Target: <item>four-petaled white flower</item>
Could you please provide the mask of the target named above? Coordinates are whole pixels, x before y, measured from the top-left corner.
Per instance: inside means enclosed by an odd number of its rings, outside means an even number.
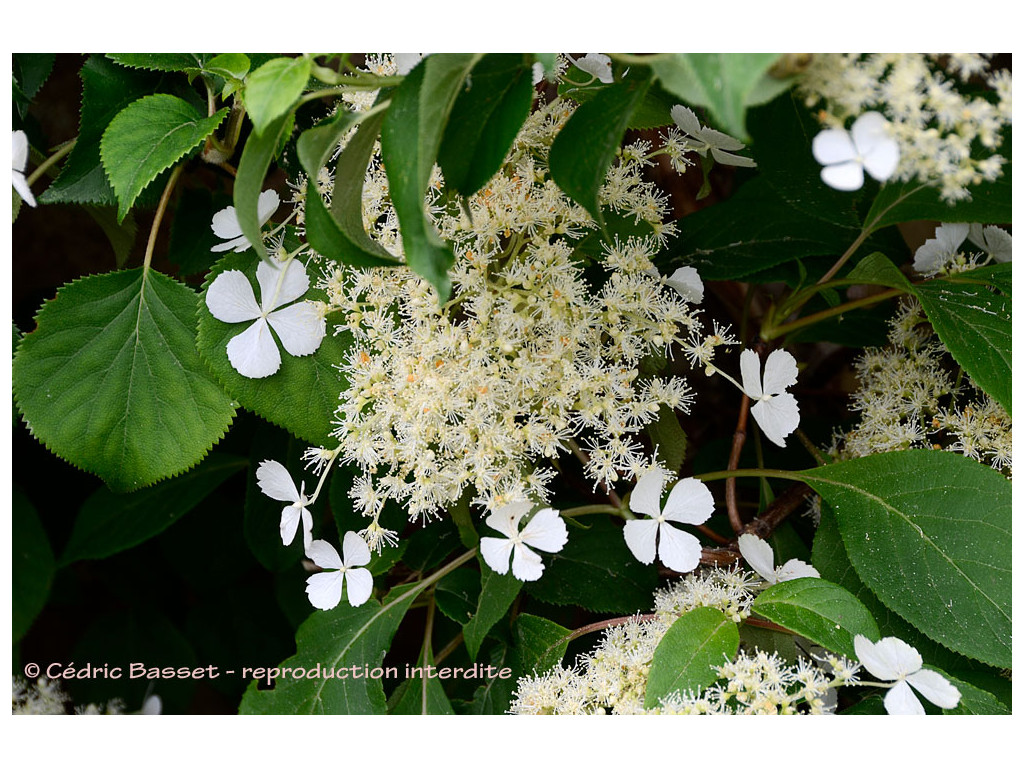
[[[291,545],[301,521],[303,532],[303,551],[308,552],[312,539],[312,517],[307,505],[311,503],[304,493],[304,481],[300,489],[296,488],[295,484],[286,468],[276,460],[263,460],[256,471],[257,482],[261,491],[270,498],[291,503],[282,510],[280,525],[281,538],[284,545]]]
[[[812,140],[812,155],[823,167],[820,178],[830,187],[843,191],[854,191],[863,185],[865,169],[876,181],[884,182],[893,175],[899,163],[900,154],[899,145],[889,132],[889,123],[880,112],[868,112],[857,118],[849,132],[841,128],[823,130]]]
[[[309,301],[283,306],[301,297],[310,287],[303,263],[293,259],[286,268],[267,262],[260,262],[256,271],[262,302],[257,304],[250,281],[241,271],[231,270],[219,274],[207,290],[206,303],[213,317],[228,324],[256,320],[249,328],[231,339],[227,345],[227,354],[232,366],[242,375],[251,378],[264,378],[276,372],[281,365],[281,356],[270,329],[274,330],[287,352],[295,356],[310,355],[318,349],[326,333],[326,323],[317,306]]]
[[[915,270],[920,273],[928,275],[937,273],[943,269],[953,260],[970,231],[968,223],[942,223],[935,229],[935,237],[927,239],[915,252],[913,265]]]
[[[350,605],[357,607],[367,601],[372,593],[373,579],[369,570],[361,567],[369,563],[371,558],[368,546],[358,534],[350,531],[345,534],[342,544],[342,557],[328,541],[314,540],[305,554],[324,572],[314,574],[307,579],[306,591],[312,605],[318,609],[329,610],[339,605],[346,580],[348,585],[347,596]]]
[[[695,525],[703,524],[712,515],[714,503],[711,493],[698,479],[687,478],[680,481],[673,487],[663,510],[660,502],[665,472],[660,468],[654,468],[645,473],[638,481],[630,497],[629,506],[634,513],[650,516],[649,520],[631,520],[626,522],[624,530],[625,541],[633,555],[644,564],[651,564],[657,555],[665,566],[677,572],[684,573],[694,570],[700,562],[702,546],[697,538],[669,524],[673,522]]]
[[[891,715],[924,715],[925,710],[911,688],[916,690],[932,703],[944,709],[951,709],[957,707],[961,695],[958,689],[939,673],[931,670],[922,669],[922,658],[917,650],[897,637],[886,637],[874,644],[861,634],[854,637],[854,645],[859,661],[870,674],[882,681],[897,681],[884,697],[885,710]]]
[[[524,501],[509,504],[493,511],[485,521],[488,526],[503,534],[506,538],[485,537],[480,539],[480,552],[488,566],[498,574],[508,573],[510,554],[513,576],[522,581],[533,581],[539,579],[544,569],[541,559],[530,547],[551,553],[561,551],[568,539],[567,528],[558,511],[550,508],[541,509],[533,516],[523,529],[519,532],[519,523],[531,508],[530,502]]]
[[[232,250],[236,252],[242,252],[251,247],[251,243],[242,233],[234,206],[229,206],[214,214],[211,225],[214,234],[227,241],[216,245],[210,249],[214,252],[222,252]],[[276,211],[280,203],[279,194],[273,190],[266,190],[260,194],[257,204],[258,219],[261,227],[267,222]]]
[[[990,255],[994,261],[1001,263],[1010,262],[1012,258],[1012,237],[1007,231],[995,226],[984,226],[979,223],[971,223],[969,229],[968,239],[974,244]]]
[[[24,172],[29,158],[29,144],[27,136],[24,131],[12,131],[12,185],[22,199],[30,206],[36,207],[36,201],[27,182]]]
[[[744,534],[739,537],[738,542],[740,552],[747,564],[763,578],[769,584],[775,584],[794,579],[806,577],[820,578],[819,572],[812,566],[800,560],[794,558],[789,560],[784,564],[776,568],[774,564],[774,553],[769,543],[752,534]]]
[[[681,131],[687,135],[689,148],[706,158],[708,151],[717,163],[741,167],[755,167],[756,163],[753,159],[733,154],[731,152],[743,149],[745,145],[731,136],[708,127],[702,127],[695,113],[684,105],[675,105],[669,113]]]
[[[766,359],[762,386],[759,356],[751,350],[744,350],[740,357],[740,365],[743,391],[750,398],[757,401],[750,411],[767,438],[781,447],[785,447],[785,438],[797,428],[800,419],[798,405],[794,396],[784,390],[796,382],[798,371],[795,359],[790,353],[783,350],[775,350]]]
[[[611,66],[611,60],[607,55],[598,53],[589,53],[579,60],[574,60],[570,57],[568,57],[577,68],[597,78],[600,82],[608,84],[613,82],[613,76]]]

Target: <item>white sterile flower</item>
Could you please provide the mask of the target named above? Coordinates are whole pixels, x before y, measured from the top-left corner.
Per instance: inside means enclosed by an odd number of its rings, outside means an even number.
[[[915,714],[922,715],[926,712],[911,688],[916,690],[935,705],[945,709],[952,709],[958,705],[961,695],[957,688],[936,671],[922,669],[922,658],[916,649],[897,637],[886,637],[875,643],[860,634],[854,637],[854,645],[859,661],[870,674],[882,681],[897,681],[884,697],[884,704],[887,712],[891,715]]]
[[[849,132],[840,128],[823,130],[812,141],[812,154],[819,163],[825,166],[821,172],[821,178],[830,187],[844,191],[854,191],[863,185],[865,169],[876,181],[883,182],[892,176],[899,164],[900,152],[899,145],[889,132],[890,124],[882,114],[877,112],[868,112],[857,118]]]
[[[234,206],[229,206],[214,214],[211,224],[212,230],[216,236],[229,242],[220,243],[212,247],[210,251],[219,252],[233,250],[240,253],[251,247],[251,243],[242,233]],[[261,227],[267,222],[276,211],[280,203],[279,194],[273,190],[266,190],[260,194],[257,205],[258,219]]]
[[[611,60],[607,55],[598,53],[589,53],[579,60],[574,60],[569,57],[573,64],[582,71],[592,75],[601,82],[608,84],[613,82],[613,77],[611,67]]]
[[[998,263],[1011,262],[1012,237],[1007,231],[995,226],[983,226],[981,223],[970,224],[968,238],[972,243],[987,253]]]
[[[219,274],[207,290],[206,303],[213,317],[228,324],[256,320],[249,328],[231,339],[227,345],[227,354],[232,366],[242,375],[251,378],[264,378],[276,372],[281,364],[280,352],[270,330],[272,328],[287,352],[295,356],[310,355],[318,349],[326,332],[326,323],[316,304],[309,301],[283,306],[301,297],[310,287],[304,264],[294,259],[284,268],[276,263],[260,262],[256,271],[262,302],[257,304],[250,281],[240,270],[230,270]]]
[[[641,476],[630,496],[629,507],[636,514],[646,515],[652,519],[627,521],[624,530],[625,542],[635,557],[644,564],[651,564],[657,555],[665,566],[677,572],[684,573],[694,570],[700,562],[702,548],[698,538],[669,524],[673,522],[697,525],[704,523],[713,512],[714,502],[711,493],[698,479],[687,478],[680,481],[673,487],[663,510],[661,506],[661,494],[664,483],[664,470],[656,467]]]
[[[796,382],[798,371],[795,358],[787,351],[775,350],[766,359],[762,386],[759,356],[751,350],[744,350],[740,357],[742,388],[746,395],[756,402],[750,411],[767,438],[781,447],[785,447],[785,438],[797,428],[800,419],[798,405],[794,396],[784,390]]]
[[[927,239],[924,244],[919,247],[915,253],[913,265],[917,272],[928,275],[937,273],[947,266],[956,256],[964,240],[968,237],[970,225],[966,223],[942,223],[936,229],[934,238]]]
[[[695,304],[701,303],[704,295],[704,285],[695,267],[686,266],[679,268],[666,280],[666,284],[673,288],[686,300]]]
[[[306,591],[312,605],[318,609],[331,610],[339,604],[346,579],[348,584],[347,597],[351,606],[357,607],[367,601],[372,593],[373,579],[369,570],[361,567],[369,563],[371,558],[368,546],[358,534],[350,531],[345,534],[342,544],[342,557],[327,541],[317,540],[312,542],[306,553],[309,558],[325,571],[314,574],[307,579]]]
[[[284,545],[290,545],[294,538],[301,520],[303,531],[303,541],[304,551],[308,552],[312,539],[312,516],[308,509],[309,501],[304,493],[304,482],[299,490],[295,484],[286,468],[274,459],[261,462],[256,472],[257,482],[261,491],[270,498],[291,503],[282,510],[280,525],[281,538]]]
[[[32,207],[36,207],[36,201],[27,182],[24,172],[29,158],[29,144],[27,136],[24,131],[12,131],[12,183],[14,188],[23,200]]]
[[[745,145],[731,136],[708,127],[702,127],[695,113],[684,105],[675,105],[669,113],[681,131],[687,135],[689,148],[704,157],[710,152],[715,161],[721,164],[742,167],[756,167],[756,162],[750,158],[732,154],[732,151],[742,150]]]
[[[533,581],[539,579],[544,569],[541,559],[530,547],[551,553],[561,551],[568,539],[567,528],[557,510],[547,508],[539,510],[520,532],[519,523],[530,510],[531,502],[523,501],[510,504],[493,511],[485,521],[488,526],[504,535],[505,539],[486,537],[480,539],[480,552],[488,566],[498,574],[508,573],[510,554],[513,575],[521,581]]]
[[[774,564],[774,553],[769,543],[752,534],[744,534],[739,537],[738,542],[740,552],[747,564],[763,578],[768,584],[776,584],[793,579],[807,577],[821,578],[819,572],[812,566],[795,558],[776,568]]]

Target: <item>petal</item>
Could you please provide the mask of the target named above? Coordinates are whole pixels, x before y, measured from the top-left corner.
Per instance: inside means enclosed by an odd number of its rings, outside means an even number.
[[[858,156],[856,147],[849,133],[842,129],[828,129],[817,134],[812,142],[812,154],[818,163],[828,166],[853,160]]]
[[[948,254],[953,255],[959,250],[963,243],[970,233],[970,225],[966,223],[958,222],[952,223],[941,223],[936,229],[935,234],[935,238]]]
[[[363,604],[370,598],[373,588],[373,578],[369,570],[362,568],[357,568],[345,571],[347,586],[347,599],[351,606],[357,607]]]
[[[855,651],[860,662],[869,673],[880,680],[894,680],[903,675],[914,673],[922,667],[922,660],[919,653],[913,647],[896,637],[886,637],[874,644],[861,634],[854,638]]]
[[[704,286],[697,270],[689,266],[679,268],[666,280],[666,284],[675,289],[685,300],[695,304],[701,303],[704,293]]]
[[[276,211],[280,203],[280,198],[277,192],[272,189],[262,191],[258,198],[257,207],[258,219],[261,227],[267,222]]]
[[[710,490],[700,481],[694,478],[685,478],[677,483],[672,489],[664,508],[663,514],[666,519],[676,522],[698,525],[703,523],[710,517],[714,510],[714,501]]]
[[[883,182],[889,179],[894,173],[899,165],[900,155],[899,145],[893,138],[886,136],[875,144],[871,150],[866,152],[862,156],[863,167],[875,180]]]
[[[342,544],[343,555],[342,559],[345,567],[350,568],[357,566],[362,566],[368,564],[371,558],[369,548],[365,541],[356,533],[352,531],[348,531],[345,535]]]
[[[679,573],[687,573],[695,569],[700,563],[702,548],[698,539],[694,536],[678,529],[667,523],[661,523],[659,533],[658,554],[661,561],[665,566]]]
[[[958,704],[961,697],[960,691],[942,675],[932,670],[922,669],[906,677],[906,681],[932,703],[944,709],[954,709]]]
[[[257,483],[261,491],[270,498],[280,501],[296,503],[300,501],[299,491],[286,468],[276,460],[264,460],[260,464],[256,472]]]
[[[521,543],[514,546],[512,562],[512,572],[514,577],[522,581],[535,581],[540,578],[544,569],[540,556]]]
[[[821,170],[821,177],[825,184],[834,189],[842,191],[853,191],[862,187],[864,179],[863,174],[863,167],[859,161],[851,161],[825,167]]]
[[[889,715],[922,715],[926,714],[923,707],[906,681],[902,680],[888,691],[884,698],[884,706]]]
[[[233,367],[243,376],[254,379],[264,378],[273,374],[279,369],[281,360],[277,345],[273,338],[268,324],[264,318],[260,318],[245,331],[231,339],[227,345],[227,355]]]
[[[553,553],[562,550],[568,539],[566,524],[557,510],[547,508],[539,511],[534,516],[526,525],[520,537],[521,541],[534,548]]]
[[[890,133],[890,123],[880,112],[867,112],[858,117],[852,126],[850,131],[853,143],[859,155],[864,155],[870,152],[883,142],[892,140]]]
[[[32,192],[23,173],[19,171],[12,171],[12,184],[15,190],[18,194],[26,203],[32,207],[37,207],[36,201]]]
[[[623,530],[626,544],[636,559],[645,564],[650,564],[654,561],[657,551],[656,543],[659,524],[654,520],[631,520],[626,522]]]
[[[12,169],[16,171],[23,172],[26,168],[29,156],[29,144],[27,134],[22,130],[12,131]]]
[[[629,497],[629,509],[635,513],[647,515],[653,517],[660,515],[661,509],[661,494],[664,483],[664,473],[661,468],[655,467],[641,476]],[[650,562],[653,560],[653,554]]]
[[[314,540],[310,545],[306,552],[306,556],[321,568],[336,570],[343,568],[343,562],[336,549],[329,542],[322,540]]]
[[[408,75],[423,57],[423,53],[393,53],[393,59],[397,69],[397,74],[401,76]]]
[[[251,247],[251,244],[245,236],[241,236],[223,243],[220,243],[210,248],[211,252],[224,252],[232,250],[238,253],[242,252]]]
[[[222,239],[227,239],[238,238],[242,233],[237,217],[235,206],[229,206],[214,214],[211,224],[211,228],[216,236]]]
[[[752,534],[743,534],[737,539],[740,553],[748,565],[764,579],[773,584],[777,582],[774,563],[774,553],[771,547],[767,542]]]
[[[285,507],[282,511],[280,525],[280,531],[282,542],[286,547],[291,544],[297,531],[300,519],[300,515],[303,509],[300,505],[295,504]],[[304,549],[308,549],[304,540]]]
[[[715,147],[711,147],[711,153],[714,159],[720,164],[738,167],[756,167],[757,163],[751,158],[746,157],[723,151]]]
[[[731,150],[740,150],[744,148],[744,143],[729,135],[707,127],[702,131],[701,138],[710,145],[712,149]]]
[[[304,266],[299,260],[291,260],[285,268],[279,261],[260,261],[256,272],[257,280],[260,287],[260,300],[264,311],[268,313],[302,296],[309,289],[309,280]]]
[[[1012,238],[1009,233],[996,226],[989,226],[982,228],[982,224],[971,224],[969,238],[971,242],[993,257],[996,262],[1002,263],[1011,261]]]
[[[688,108],[682,105],[674,105],[670,111],[670,115],[679,128],[687,134],[691,136],[696,136],[700,133],[701,127],[698,119],[694,112]]]
[[[491,537],[482,537],[480,541],[480,553],[488,566],[497,573],[505,575],[508,571],[510,554],[514,545],[510,539],[502,539]]]
[[[800,420],[798,404],[794,396],[788,393],[772,396],[770,400],[762,400],[756,403],[750,410],[766,438],[780,447],[785,447],[785,438],[793,432],[799,425]]]
[[[758,356],[754,351],[747,349],[742,352],[740,356],[740,366],[742,385],[743,391],[751,398],[756,400],[761,398],[764,395],[761,384],[761,373],[760,360]]]
[[[609,83],[613,82],[613,78],[611,68],[611,61],[609,57],[603,54],[595,53],[589,53],[574,64],[581,70],[592,75],[599,79],[603,83]]]
[[[515,537],[518,533],[518,526],[523,516],[529,512],[532,505],[527,500],[506,505],[493,511],[485,521],[488,526],[510,538]]]
[[[206,291],[206,304],[212,316],[223,322],[234,323],[255,320],[261,313],[248,278],[239,270],[228,270],[218,275]]]
[[[799,578],[820,578],[820,574],[814,567],[796,558],[789,560],[777,570],[777,581],[782,582],[792,580]]]
[[[796,361],[793,355],[787,351],[778,348],[770,354],[766,360],[764,368],[763,389],[765,394],[774,395],[783,393],[786,389],[796,383],[798,374],[798,369]]]
[[[335,608],[339,603],[341,599],[344,574],[338,570],[327,573],[319,573],[311,575],[307,580],[306,592],[311,604],[316,608],[323,610],[329,610]]]
[[[312,301],[303,301],[273,312],[268,315],[267,320],[276,333],[286,351],[293,356],[299,357],[311,354],[318,349],[326,333],[326,321]]]
[[[307,557],[312,544],[312,516],[308,508],[303,506],[301,510],[301,517],[303,533],[303,551]]]
[[[913,264],[915,270],[922,274],[929,274],[937,272],[945,266],[952,256],[940,242],[937,238],[931,238],[919,247],[915,253]]]

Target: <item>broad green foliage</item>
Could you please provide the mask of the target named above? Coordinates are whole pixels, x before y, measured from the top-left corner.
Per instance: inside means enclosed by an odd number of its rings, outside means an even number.
[[[56,568],[54,556],[45,530],[34,507],[24,492],[16,488],[13,493],[12,522],[13,539],[11,544],[13,581],[12,586],[12,634],[15,643],[25,635],[34,620],[47,601]]]
[[[739,646],[739,634],[736,623],[720,611],[707,607],[698,607],[684,614],[674,622],[665,634],[655,651],[646,688],[645,705],[649,707],[658,706],[660,700],[674,692],[696,691],[713,683],[719,677],[713,667],[722,664],[736,654]]]
[[[846,549],[859,576],[889,608],[895,611],[929,637],[962,654],[996,666],[1011,667],[1010,484],[1001,474],[964,457],[937,451],[910,451],[875,455],[804,471],[805,480],[827,501],[836,514]]]
[[[107,54],[110,59],[123,66],[131,68],[170,72],[184,72],[192,76],[202,71],[205,65],[205,61],[209,59],[209,55],[199,54],[187,54],[165,53],[143,54],[124,53],[120,54]]]
[[[203,306],[199,312],[197,347],[199,354],[220,383],[241,406],[286,429],[299,438],[316,445],[329,445],[331,427],[323,418],[323,414],[333,412],[344,385],[334,365],[342,361],[347,348],[347,335],[335,336],[330,326],[318,352],[307,357],[295,357],[282,350],[280,369],[269,379],[250,379],[241,375],[231,366],[226,349],[228,341],[248,327],[246,323],[229,324],[216,320]],[[228,254],[210,271],[204,288],[208,288],[217,275],[227,270],[240,270],[256,287],[255,274],[258,261],[251,253]],[[302,299],[324,300],[324,294],[312,286]]]
[[[286,114],[302,93],[308,81],[313,61],[309,57],[303,56],[296,58],[277,58],[267,62],[254,71],[248,79],[245,90],[245,105],[253,122],[257,135],[262,136],[277,119]]]
[[[116,494],[102,487],[86,500],[75,520],[70,539],[60,558],[61,567],[79,560],[103,558],[137,545],[161,532],[195,507],[229,477],[247,467],[249,463],[243,458],[213,453],[188,473],[130,494]]]
[[[104,169],[118,199],[118,219],[122,221],[140,193],[161,173],[201,144],[218,126],[227,114],[226,108],[204,119],[196,108],[178,97],[167,94],[156,94],[138,100],[119,112],[103,134],[100,151]]]
[[[194,323],[199,298],[190,288],[152,270],[137,269],[87,277],[65,286],[37,315],[38,328],[23,339],[14,362],[14,386],[19,408],[31,432],[56,454],[80,468],[98,475],[115,491],[133,491],[182,472],[197,464],[226,430],[234,414],[233,404],[211,377],[197,353]]]
[[[480,559],[480,597],[475,611],[463,627],[466,649],[471,660],[475,659],[486,635],[503,616],[518,594],[523,584],[509,573],[504,575],[494,572]]]
[[[258,212],[258,198],[263,189],[264,178],[274,157],[277,153],[280,141],[290,129],[294,117],[290,114],[284,114],[275,119],[260,135],[254,135],[246,144],[240,160],[234,188],[234,205],[239,226],[242,232],[260,258],[267,259],[267,253],[262,238]]]

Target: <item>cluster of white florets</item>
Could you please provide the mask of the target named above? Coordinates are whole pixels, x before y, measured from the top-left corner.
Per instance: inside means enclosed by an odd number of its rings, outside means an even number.
[[[30,682],[15,676],[12,679],[12,715],[64,715],[71,711],[77,715],[118,715],[127,714],[124,703],[118,698],[103,704],[88,704],[71,708],[71,699],[61,687],[58,681],[42,676]],[[142,710],[137,714],[160,714],[162,707],[159,697],[151,696],[146,701]]]
[[[899,145],[900,163],[892,179],[902,181],[917,180],[940,185],[942,198],[950,203],[970,197],[970,187],[1000,177],[1006,158],[997,153],[1003,141],[1002,131],[1012,123],[1011,75],[1008,70],[990,71],[986,57],[971,54],[923,55],[919,54],[815,54],[801,80],[799,88],[809,107],[820,107],[819,118],[829,128],[842,128],[867,111],[881,111],[890,122],[891,133]],[[972,79],[988,84],[989,91],[979,93],[973,82],[970,89],[963,87]]]
[[[1012,469],[1012,422],[1006,411],[964,376],[957,387],[949,370],[949,353],[932,331],[918,301],[906,299],[890,322],[889,347],[867,349],[854,365],[861,386],[853,395],[853,409],[861,414],[860,422],[850,431],[837,437],[831,453],[843,459],[890,451],[913,449],[942,449],[957,452],[997,469],[1008,471]]]
[[[641,177],[647,149],[627,146],[599,193],[603,206],[650,226],[651,234],[610,244],[600,265],[576,246],[598,227],[588,214],[564,195],[547,174],[547,151],[571,112],[571,106],[560,101],[539,108],[524,124],[502,171],[462,207],[443,196],[443,181],[436,168],[426,203],[438,231],[454,247],[453,298],[441,307],[431,285],[405,267],[382,269],[331,268],[320,283],[329,295],[328,312],[337,313],[339,330],[352,335],[351,350],[341,369],[349,385],[334,417],[341,460],[357,464],[364,474],[351,490],[358,509],[375,519],[388,498],[403,504],[411,519],[434,515],[473,488],[475,503],[489,510],[520,500],[546,500],[553,471],[542,463],[570,450],[587,457],[586,471],[595,485],[639,476],[654,465],[635,436],[666,407],[687,411],[692,397],[685,379],[640,376],[638,367],[644,356],[665,355],[673,344],[703,344],[696,307],[702,288],[696,274],[669,282],[654,269],[652,258],[672,232],[665,195]],[[386,176],[378,158],[369,167],[364,188],[364,222],[372,236],[399,259],[404,258],[398,223],[389,199]]]

